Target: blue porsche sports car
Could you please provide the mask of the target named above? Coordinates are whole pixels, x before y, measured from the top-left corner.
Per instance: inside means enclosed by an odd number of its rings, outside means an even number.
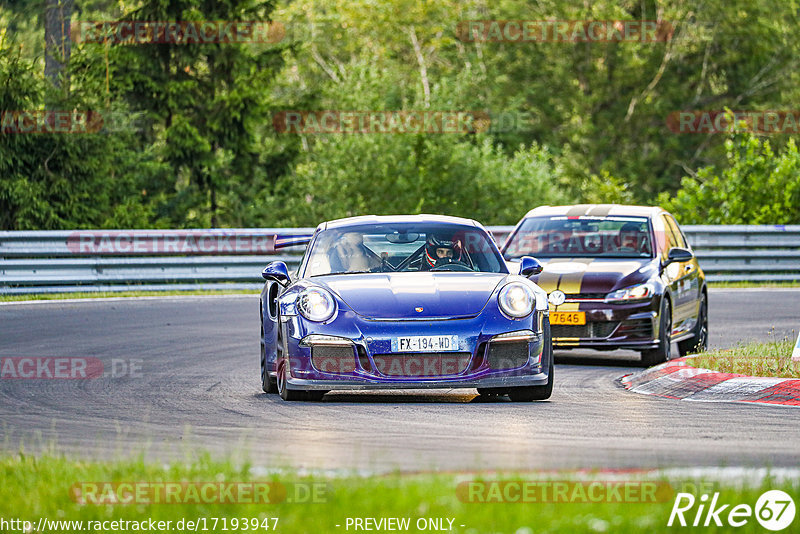
[[[419,215],[415,216],[364,216],[321,223],[311,237],[286,239],[276,238],[276,247],[309,243],[297,272],[290,276],[285,262],[271,262],[261,274],[267,280],[261,295],[261,370],[263,391],[279,393],[284,400],[319,400],[327,391],[410,388],[477,388],[481,395],[508,395],[514,402],[548,399],[553,388],[553,359],[546,293],[527,278],[541,272],[541,265],[531,257],[520,258],[520,275],[510,273],[493,239],[478,222],[462,218]]]

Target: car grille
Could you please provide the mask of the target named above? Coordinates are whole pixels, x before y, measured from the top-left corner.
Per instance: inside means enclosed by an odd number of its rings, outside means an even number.
[[[312,348],[312,354],[311,358],[313,366],[318,370],[323,372],[335,374],[345,374],[352,373],[355,369],[355,358],[354,351],[352,346],[335,346],[317,345]]]
[[[636,319],[634,320],[623,321],[618,330],[616,335],[625,336],[647,338],[653,338],[653,330],[652,321],[649,319]]]
[[[470,359],[470,353],[460,352],[449,352],[445,353],[402,353],[378,354],[373,356],[373,360],[378,371],[386,376],[401,377],[432,377],[456,375],[465,371]]]
[[[526,340],[525,342],[497,342],[489,344],[488,359],[488,364],[490,368],[499,370],[519,368],[523,366],[527,363],[529,355],[529,344]]]
[[[609,321],[601,322],[588,322],[584,325],[551,325],[552,338],[605,338],[609,336],[619,324],[619,322]]]
[[[605,299],[607,293],[577,293],[573,294],[565,294],[566,299]]]

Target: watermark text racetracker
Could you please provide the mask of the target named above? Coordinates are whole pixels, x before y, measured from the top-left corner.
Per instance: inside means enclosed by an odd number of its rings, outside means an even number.
[[[286,110],[273,113],[273,126],[276,133],[297,134],[457,134],[519,132],[530,131],[534,123],[533,117],[529,112],[514,111],[417,110]]]
[[[675,134],[713,134],[722,133],[726,134],[747,132],[764,135],[775,134],[800,134],[800,110],[724,110],[687,110],[671,112],[666,118],[666,125]]]
[[[588,480],[475,480],[458,483],[455,494],[462,503],[560,503],[649,503],[668,502],[674,496],[674,491],[670,484],[664,481]]]
[[[145,119],[142,113],[130,113],[117,110],[53,110],[31,109],[29,110],[6,110],[0,111],[0,135],[29,134],[39,135],[50,134],[77,134],[105,134],[142,132],[155,126]]]
[[[488,114],[481,112],[461,111],[403,110],[393,111],[324,110],[320,111],[283,111],[273,114],[273,125],[276,132],[295,134],[331,134],[335,133],[356,134],[389,133],[462,134],[488,130],[490,120]]]
[[[60,110],[2,110],[0,114],[0,135],[19,134],[77,134],[96,133],[101,131],[104,124],[103,115],[96,111]]]
[[[86,21],[74,23],[70,29],[71,39],[77,43],[102,43],[135,45],[148,44],[166,44],[179,45],[221,43],[225,44],[236,43],[277,43],[284,39],[286,32],[283,23],[272,21]]]
[[[460,40],[467,42],[496,42],[519,43],[544,42],[587,43],[596,42],[630,42],[651,43],[668,41],[673,37],[674,27],[670,22],[650,20],[469,20],[459,22],[455,32]]]
[[[186,254],[196,255],[211,254],[253,254],[274,252],[275,235],[223,230],[195,230],[160,232],[141,231],[75,231],[68,236],[66,242],[67,249],[73,254],[86,255],[106,254],[133,255]]]
[[[73,501],[82,505],[177,504],[274,504],[278,503],[315,504],[327,502],[330,488],[326,482],[290,482],[284,483],[277,481],[264,482],[208,481],[191,482],[185,481],[117,481],[115,482],[80,482],[73,484],[70,490],[70,496]]]
[[[49,357],[33,356],[31,357],[0,357],[0,380],[77,380],[107,378],[137,378],[142,376],[143,359],[129,359],[113,358],[106,362],[94,357]]]

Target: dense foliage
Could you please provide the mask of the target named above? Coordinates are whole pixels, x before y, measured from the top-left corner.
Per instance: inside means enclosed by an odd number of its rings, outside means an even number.
[[[660,199],[663,206],[674,213],[684,224],[800,224],[800,154],[794,140],[790,140],[783,154],[776,155],[768,141],[761,141],[748,135],[741,138],[727,140],[725,145],[727,153],[724,162],[717,167],[704,167],[694,175],[683,179],[681,188],[675,197],[670,199],[665,193]]]
[[[269,43],[137,44],[73,42],[60,89],[44,77],[45,0],[0,1],[0,111],[54,109],[99,111],[106,120],[100,132],[81,134],[0,134],[0,229],[113,227],[306,226],[329,218],[367,213],[435,212],[473,217],[487,224],[510,224],[535,205],[576,201],[662,203],[686,223],[800,223],[800,162],[790,134],[759,137],[674,133],[666,119],[679,110],[792,110],[800,100],[797,2],[781,0],[615,1],[594,2],[483,0],[420,2],[413,0],[74,0],[72,21],[279,21],[286,38]],[[492,116],[490,128],[458,133],[284,133],[273,129],[273,116],[287,110],[444,111],[468,110]],[[656,20],[674,29],[671,39],[657,42],[505,42],[472,40],[461,30],[468,20]]]

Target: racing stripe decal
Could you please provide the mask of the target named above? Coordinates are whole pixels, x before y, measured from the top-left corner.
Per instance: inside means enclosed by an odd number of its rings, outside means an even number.
[[[604,217],[608,216],[610,211],[611,211],[612,205],[602,205],[598,206],[595,206],[589,209],[585,214],[586,215]]]
[[[587,268],[578,272],[562,274],[559,280],[558,289],[568,295],[573,294],[580,293],[583,278],[588,267],[594,260],[593,258],[573,258],[569,260],[575,263],[585,264]],[[579,311],[580,307],[580,303],[564,303],[556,308],[554,311]]]
[[[562,275],[563,274],[544,271],[537,282],[537,284],[549,294],[553,291],[559,288]],[[565,258],[555,258],[548,262],[548,265],[556,263],[566,263],[574,261],[574,259],[569,257]],[[556,307],[549,303],[549,311],[551,312],[559,310],[566,305],[562,304],[561,306]]]
[[[536,282],[539,286],[549,294],[551,292],[558,288],[559,280],[561,275],[557,273],[549,272],[546,268],[539,276]],[[572,261],[572,258],[554,258],[548,262],[547,265],[558,263],[563,263]]]
[[[559,275],[551,272],[543,271],[539,276],[536,282],[542,289],[548,293],[548,294],[556,289],[558,285]]]
[[[581,284],[586,271],[586,268],[576,272],[562,274],[559,281],[558,288],[566,294],[574,294],[580,292]],[[592,258],[578,258],[570,260],[573,262],[586,265],[587,267],[595,260]]]
[[[585,215],[590,208],[591,210],[591,205],[581,204],[573,206],[567,211],[566,216],[569,217],[577,217]]]

